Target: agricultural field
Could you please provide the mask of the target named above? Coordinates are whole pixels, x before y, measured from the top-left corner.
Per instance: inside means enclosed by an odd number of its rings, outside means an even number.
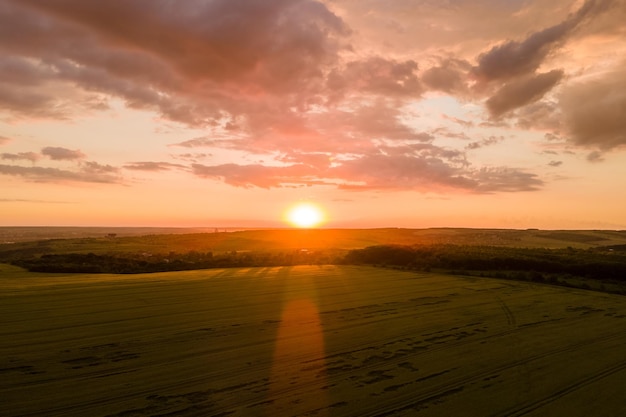
[[[584,249],[617,245],[626,246],[626,231],[596,230],[575,230],[563,231],[541,230],[482,229],[433,228],[427,229],[384,228],[380,229],[286,229],[240,230],[209,232],[198,229],[122,228],[20,228],[0,227],[0,263],[17,253],[34,255],[64,253],[121,253],[136,252],[159,253],[199,251],[211,251],[215,253],[235,251],[263,251],[304,249],[319,250],[336,249],[347,250],[377,245],[433,245],[440,244],[473,245],[524,248],[564,248],[568,247]]]
[[[308,265],[283,267],[218,269],[131,275],[37,274],[0,263],[0,415],[13,416],[357,416],[626,416],[626,355],[626,300],[623,296],[524,282],[353,266]]]

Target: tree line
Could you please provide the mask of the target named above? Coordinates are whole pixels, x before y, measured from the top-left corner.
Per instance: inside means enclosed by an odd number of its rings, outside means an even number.
[[[346,251],[329,250],[323,251],[311,251],[303,250],[263,252],[259,251],[235,251],[217,254],[194,251],[183,253],[170,252],[166,254],[130,253],[114,253],[106,254],[84,253],[50,254],[38,256],[27,255],[11,259],[11,263],[34,272],[92,273],[142,273],[229,267],[263,267],[305,264],[340,264],[384,266],[426,271],[437,271],[474,274],[479,273],[485,276],[508,277],[522,277],[537,281],[548,281],[550,277],[562,274],[605,281],[626,282],[626,251],[610,249],[553,249],[458,245],[442,244],[418,246],[382,245]]]
[[[579,249],[571,248],[557,249],[484,246],[439,245],[421,246],[380,245],[350,251],[344,258],[344,262],[350,264],[364,264],[386,266],[398,266],[426,271],[431,270],[451,270],[455,272],[469,272],[473,271],[486,272],[527,272],[533,274],[536,280],[540,280],[538,274],[566,274],[586,278],[604,280],[626,281],[626,253],[607,249]]]
[[[89,253],[48,254],[14,259],[10,261],[11,264],[22,267],[32,272],[65,273],[108,273],[127,274],[161,272],[187,270],[236,267],[260,267],[283,266],[303,264],[327,264],[336,263],[336,257],[328,251],[298,251],[256,252],[240,252],[234,251],[215,255],[211,252],[192,251],[184,253],[171,252],[166,254],[130,253],[99,254]]]

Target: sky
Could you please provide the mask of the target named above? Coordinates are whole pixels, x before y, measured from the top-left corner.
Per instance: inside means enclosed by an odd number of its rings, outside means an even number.
[[[568,229],[626,229],[626,0],[185,0],[0,0],[0,226],[98,226],[281,227],[286,209],[297,202],[312,202],[326,211],[326,227],[456,227]]]

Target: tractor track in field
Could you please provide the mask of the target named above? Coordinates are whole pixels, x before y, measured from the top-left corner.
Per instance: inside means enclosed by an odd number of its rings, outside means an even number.
[[[395,413],[416,408],[441,399],[449,395],[462,391],[466,385],[483,380],[485,377],[524,365],[540,359],[573,351],[582,347],[618,338],[622,336],[621,334],[610,333],[600,337],[557,348],[475,373],[469,376],[458,377],[444,383],[433,385],[422,393],[416,396],[415,392],[399,393],[390,400],[378,399],[375,408],[368,410],[364,408],[359,409],[355,416],[376,416],[381,417],[390,416]],[[396,358],[384,360],[385,367],[396,366],[421,354],[435,352],[468,343],[470,341],[464,341],[421,351]],[[351,368],[335,377],[345,380],[363,373],[380,368],[381,362]],[[296,385],[281,390],[272,392],[272,397],[285,397],[302,391],[302,386]],[[306,392],[317,392],[329,387],[330,381],[315,383],[308,383]],[[432,380],[437,376],[449,373],[452,370],[446,370],[418,378],[414,382],[428,379]],[[239,403],[240,408],[254,406],[255,401]],[[516,330],[512,329],[490,337],[504,336]],[[219,411],[230,411],[227,407],[225,409]],[[343,352],[340,354],[350,354],[350,352]]]
[[[519,417],[539,409],[563,397],[584,387],[594,383],[616,373],[626,369],[626,361],[622,361],[622,362],[601,370],[581,379],[562,388],[548,396],[532,401],[526,403],[493,416],[491,417]]]
[[[132,417],[142,415],[219,416],[290,415],[286,404],[301,404],[302,414],[311,417],[323,414],[347,416],[386,417],[431,407],[449,400],[453,406],[473,392],[502,392],[518,379],[521,369],[564,369],[567,360],[601,348],[615,352],[626,339],[624,332],[614,331],[602,319],[604,309],[576,298],[532,302],[537,293],[518,286],[471,285],[443,287],[419,284],[410,294],[394,288],[389,292],[376,293],[372,283],[351,299],[345,283],[315,287],[307,279],[284,290],[283,285],[245,294],[257,301],[239,314],[233,304],[206,305],[194,287],[173,295],[165,288],[152,291],[161,313],[149,314],[153,309],[133,294],[111,320],[101,320],[100,301],[94,323],[72,323],[62,330],[94,328],[88,339],[59,333],[58,322],[66,316],[53,317],[58,339],[49,343],[71,348],[43,354],[33,349],[31,364],[16,353],[5,373],[28,367],[37,372],[24,372],[0,393],[9,395],[36,392],[80,385],[111,388],[73,399],[69,390],[56,402],[50,402],[44,408],[26,412],[27,400],[15,401],[16,416],[57,417],[68,415],[88,415],[97,410],[109,417]],[[568,380],[564,378],[520,404],[504,403],[491,417],[521,417],[626,369],[626,362],[619,357],[605,358],[582,377],[579,369],[565,375],[574,375]],[[279,314],[286,301],[270,302],[276,294],[290,294],[293,299],[312,290],[326,291],[329,302],[318,304],[317,318],[294,323]],[[288,347],[321,332],[326,344],[323,351],[293,348],[274,370],[276,346],[284,341]],[[130,374],[129,390],[113,384],[119,374]],[[587,324],[597,326],[587,334],[574,332]],[[210,293],[212,299],[220,300],[228,291]],[[527,341],[529,336],[543,337],[539,345]],[[83,313],[93,304],[83,301],[78,309]],[[112,333],[108,327],[122,326],[123,332]],[[318,395],[336,400],[313,402]],[[294,333],[281,331],[281,325],[294,328]],[[178,300],[189,292],[188,305]],[[10,332],[25,339],[29,332]],[[132,321],[149,323],[147,327],[136,326]],[[496,356],[487,359],[482,352],[492,352]],[[11,349],[23,346],[19,340]],[[467,360],[459,359],[459,355],[469,355]],[[66,317],[81,317],[75,312]]]
[[[360,409],[358,415],[362,417],[387,417],[403,411],[417,410],[443,398],[462,391],[466,385],[480,381],[488,376],[521,366],[540,359],[573,351],[582,347],[619,338],[621,334],[610,333],[603,336],[558,348],[530,356],[466,376],[456,378],[444,383],[433,386],[420,394],[411,393],[403,395],[398,395],[386,404],[379,403],[369,410]],[[577,382],[545,399],[532,402],[518,410],[508,411],[497,416],[510,417],[519,416],[538,408],[566,394],[605,377],[626,368],[626,362],[622,362],[610,368],[599,372],[590,377]]]
[[[249,368],[242,368],[239,372],[225,371],[188,378],[183,382],[164,385],[104,399],[96,399],[71,406],[52,408],[34,416],[59,416],[90,409],[110,403],[116,403],[139,396],[174,390],[178,392],[222,379],[241,380],[254,371]],[[338,372],[333,378],[344,380],[350,377],[380,368],[382,362],[387,366],[395,366],[424,354],[442,351],[473,343],[483,343],[489,340],[506,336],[520,330],[516,328],[508,328],[501,331],[477,337],[468,337],[458,340],[435,341],[429,345],[421,346],[414,351],[401,353],[391,358],[386,358]],[[546,356],[564,352],[595,342],[589,341],[553,350],[499,367],[490,369],[457,382],[444,383],[441,387],[430,390],[416,400],[414,396],[403,406],[392,408],[400,412],[403,407],[409,409],[422,402],[432,401],[461,390],[463,385],[493,373],[512,368]],[[338,351],[322,358],[312,359],[306,355],[294,358],[294,364],[302,364],[319,362],[323,363],[328,360],[366,350],[379,351],[383,346],[368,341],[357,345],[351,345],[349,350]],[[269,391],[270,380],[266,378],[256,378],[244,383],[202,391],[207,398],[213,393],[221,393],[236,392],[240,389],[253,388],[261,392]],[[117,367],[106,372],[131,372],[148,367],[158,365],[158,361],[142,362],[141,367]],[[302,386],[297,384],[282,390],[272,392],[272,397],[288,396],[302,391]],[[415,310],[407,313],[376,320],[360,321],[359,326],[370,326],[373,322],[399,319],[414,315]],[[208,349],[177,357],[177,361],[189,357],[214,353],[224,349]],[[392,344],[415,335],[413,329],[399,334],[385,344]],[[305,392],[317,391],[328,388],[329,381],[307,385]],[[80,374],[81,379],[106,376],[102,369]],[[238,407],[252,407],[263,402],[259,397],[238,403]],[[236,348],[248,348],[274,341],[269,339],[260,342],[241,345]],[[211,413],[227,413],[232,410],[232,405],[223,408],[211,409]],[[432,336],[446,331],[431,332],[422,328],[422,336]],[[431,379],[448,371],[444,371],[433,375],[426,375],[416,380]],[[481,323],[468,323],[457,327],[459,331],[466,327],[473,327]],[[585,317],[575,316],[562,319],[569,321],[576,321]],[[380,415],[373,412],[358,415],[369,416]],[[441,309],[436,312],[444,312],[455,307]],[[618,336],[611,333],[607,338],[613,338]],[[320,366],[320,371],[324,370],[324,366]],[[399,404],[394,398],[394,404]]]

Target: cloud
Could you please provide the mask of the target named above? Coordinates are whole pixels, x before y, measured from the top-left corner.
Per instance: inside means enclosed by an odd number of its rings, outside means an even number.
[[[98,176],[107,176],[111,174],[115,174],[119,172],[119,168],[106,164],[101,164],[97,162],[93,161],[89,161],[81,163],[80,168],[83,173]]]
[[[254,187],[264,188],[301,187],[315,185],[325,185],[344,190],[361,191],[386,191],[411,190],[424,192],[429,191],[440,192],[444,190],[458,192],[482,193],[532,191],[539,189],[544,183],[534,174],[506,167],[474,169],[470,167],[461,152],[439,148],[429,144],[418,144],[404,146],[386,147],[377,152],[356,156],[350,159],[336,160],[329,163],[297,163],[281,166],[264,166],[259,164],[241,165],[232,163],[212,166],[197,164],[192,165],[193,173],[200,177],[222,181],[233,186],[249,188]]]
[[[549,166],[554,167],[558,167],[562,165],[564,163],[561,161],[555,161],[553,160],[548,163]]]
[[[184,168],[183,165],[166,162],[155,162],[147,161],[145,162],[132,162],[124,165],[123,167],[128,170],[145,171],[155,172],[162,171],[167,171],[173,169],[177,169]]]
[[[8,85],[0,82],[0,108],[6,109],[11,112],[21,114],[27,114],[33,117],[39,117],[64,119],[67,115],[59,101],[52,96],[28,89],[21,89],[16,85]]]
[[[491,168],[482,168],[476,173],[475,177],[479,184],[477,191],[487,193],[509,191],[507,192],[535,191],[541,188],[545,183],[534,174],[520,170],[504,167],[493,167]]]
[[[561,23],[533,33],[522,41],[508,41],[492,47],[488,52],[481,54],[478,58],[478,65],[473,69],[473,73],[480,81],[505,80],[515,77],[531,74],[537,70],[544,61],[547,56],[561,46],[578,26],[597,15],[607,10],[612,4],[612,0],[587,0],[576,13],[571,14]]]
[[[626,145],[626,72],[624,63],[619,68],[597,77],[576,83],[565,89],[560,99],[560,103],[563,113],[564,127],[572,144],[584,147],[597,147],[603,150],[614,149]]]
[[[490,136],[489,138],[483,139],[479,141],[475,141],[470,143],[466,146],[466,149],[472,150],[479,149],[484,147],[489,146],[502,142],[505,138],[502,136]]]
[[[226,142],[215,139],[204,137],[197,137],[199,138],[190,139],[185,141],[172,144],[169,146],[177,146],[189,148],[204,147],[208,147],[219,146],[221,142],[221,144],[228,143],[228,141]]]
[[[468,74],[472,66],[467,61],[453,58],[445,58],[439,65],[431,67],[422,74],[422,80],[425,85],[431,89],[447,93],[464,96],[468,90],[468,85],[469,79]]]
[[[45,183],[64,183],[73,182],[82,183],[106,183],[113,184],[123,182],[119,176],[114,174],[115,170],[100,166],[99,164],[93,163],[97,165],[89,165],[83,170],[74,171],[45,167],[26,167],[0,164],[0,174],[20,177],[29,181]]]
[[[418,65],[414,60],[398,61],[375,56],[362,60],[349,62],[340,70],[333,70],[328,76],[328,88],[335,94],[342,95],[348,91],[381,95],[388,97],[419,97],[423,89],[416,73]]]
[[[554,70],[546,73],[530,76],[514,80],[506,84],[485,102],[487,107],[492,117],[498,117],[510,111],[536,101],[540,99],[558,83],[563,76],[563,71],[559,70]]]
[[[560,107],[556,101],[545,99],[530,104],[516,110],[515,114],[517,118],[516,126],[522,130],[533,129],[547,132],[544,136],[547,141],[560,140],[559,133],[561,131],[563,122]]]
[[[431,191],[446,189],[452,189],[461,190],[474,188],[475,184],[472,179],[465,177],[459,168],[443,159],[425,154],[415,154],[411,155],[405,152],[389,155],[379,153],[367,155],[346,161],[334,169],[334,173],[345,181],[339,188],[357,190],[408,190]]]
[[[473,121],[461,119],[444,114],[442,116],[445,120],[449,120],[454,122],[460,125],[465,128],[470,128],[474,127],[475,123]]]
[[[4,160],[16,161],[19,160],[26,160],[34,163],[35,162],[40,159],[40,154],[32,152],[21,152],[19,153],[4,153],[0,154],[0,158]]]
[[[3,136],[0,136],[0,145],[3,145],[8,143],[11,142],[11,139]]]
[[[87,156],[79,150],[71,150],[66,148],[60,147],[46,147],[41,150],[41,154],[47,156],[53,160],[78,160],[83,159]]]
[[[168,0],[131,0],[123,2],[85,2],[77,0],[54,0],[43,2],[37,0],[9,1],[0,3],[0,75],[7,75],[5,83],[0,76],[0,106],[19,120],[29,117],[64,119],[108,108],[108,100],[113,97],[121,99],[129,108],[154,111],[166,119],[197,127],[208,127],[240,117],[251,120],[256,114],[271,111],[283,114],[320,102],[326,89],[326,75],[329,70],[340,66],[339,53],[349,48],[346,39],[350,32],[345,23],[322,3],[314,0],[269,0],[261,2],[250,0],[187,1],[184,8]]]
[[[248,188],[254,187],[265,188],[277,188],[295,186],[302,186],[318,184],[324,184],[323,180],[316,178],[317,171],[308,165],[300,164],[296,164],[284,166],[266,166],[258,164],[244,165],[230,163],[213,166],[208,166],[200,164],[192,164],[192,170],[195,175],[204,178],[219,180],[234,186]]]
[[[605,161],[602,153],[598,151],[591,151],[587,156],[586,160],[593,163]]]
[[[160,120],[179,122],[203,131],[171,145],[185,149],[171,159],[191,167],[163,161],[149,162],[133,157],[122,169],[149,172],[182,169],[201,177],[241,187],[281,187],[321,185],[357,190],[448,190],[462,192],[526,191],[540,188],[543,182],[534,174],[513,168],[476,168],[466,159],[503,139],[498,135],[484,134],[476,105],[484,103],[492,118],[511,116],[518,119],[488,120],[489,127],[547,130],[577,145],[610,149],[624,145],[623,88],[618,75],[567,85],[584,72],[554,58],[604,13],[615,1],[588,0],[575,13],[564,16],[572,1],[552,3],[483,1],[427,2],[415,0],[402,5],[379,1],[325,0],[187,0],[184,5],[168,0],[139,0],[96,2],[77,0],[6,0],[0,3],[0,107],[14,116],[65,119],[106,109],[110,101],[120,99],[128,107],[157,113]],[[67,176],[108,176],[119,182],[120,168],[86,161],[84,152],[66,147],[46,147],[41,153],[53,160],[78,162]],[[383,20],[402,31],[380,42],[386,49],[363,41],[359,36],[370,28],[357,27],[353,33],[346,22],[362,19]],[[443,126],[434,126],[419,100],[425,97],[455,116],[444,116]],[[203,163],[213,148],[215,157],[230,155],[256,163]],[[402,32],[411,34],[401,45],[392,43]],[[564,93],[557,102],[551,92],[557,84]],[[20,171],[23,178],[37,178],[37,171]],[[16,152],[8,161],[31,160]],[[356,18],[345,10],[369,10]],[[604,126],[592,126],[593,120],[603,120]],[[605,102],[611,88],[611,104]],[[452,143],[456,150],[441,144]]]

